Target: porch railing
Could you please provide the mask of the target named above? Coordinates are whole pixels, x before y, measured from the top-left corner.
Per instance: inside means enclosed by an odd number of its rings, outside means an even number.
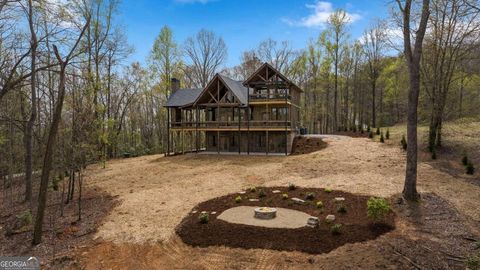
[[[225,129],[232,128],[239,128],[239,121],[203,121],[198,123],[198,127],[196,122],[171,122],[171,127],[174,128],[220,128],[218,129],[225,128]],[[291,127],[291,122],[283,120],[258,120],[246,121],[242,120],[240,123],[240,128],[247,128],[247,126],[254,128],[263,127],[270,128],[287,127]]]

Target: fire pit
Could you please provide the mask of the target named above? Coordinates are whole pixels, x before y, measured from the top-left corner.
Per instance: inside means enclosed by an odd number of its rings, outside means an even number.
[[[264,207],[257,207],[259,208],[255,208],[254,211],[255,212],[254,217],[260,219],[272,219],[276,217],[277,210],[276,208]]]

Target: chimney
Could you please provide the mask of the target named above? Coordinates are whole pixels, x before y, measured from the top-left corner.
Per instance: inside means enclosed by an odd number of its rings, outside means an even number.
[[[176,91],[180,89],[180,80],[179,80],[175,78],[171,78],[171,94],[175,93]]]

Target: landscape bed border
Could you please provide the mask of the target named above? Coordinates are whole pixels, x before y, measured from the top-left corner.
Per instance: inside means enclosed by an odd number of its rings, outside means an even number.
[[[341,191],[331,191],[321,188],[297,188],[291,191],[289,187],[256,187],[254,192],[247,190],[244,194],[234,193],[212,199],[201,203],[194,207],[175,229],[176,233],[186,244],[197,247],[220,246],[249,249],[254,248],[262,248],[283,251],[298,251],[313,254],[327,253],[345,244],[371,240],[395,229],[395,213],[391,210],[380,223],[374,223],[367,215],[367,202],[370,197]],[[313,216],[319,217],[320,223],[317,228],[305,227],[295,229],[287,228],[271,228],[231,223],[221,220],[216,217],[226,210],[240,205],[261,207],[265,206],[286,208],[301,211]],[[341,204],[346,208],[346,213],[338,212],[339,203],[334,200],[339,197],[346,198]],[[336,220],[328,224],[325,219],[328,214],[335,214]],[[294,197],[304,199],[304,204],[295,203],[290,199]],[[206,221],[200,222],[199,217],[202,213],[208,217]],[[314,199],[306,200],[307,194],[314,193]],[[319,209],[315,203],[321,200],[324,206]],[[332,228],[341,223],[339,233]],[[285,199],[283,194],[288,194],[289,198]],[[238,201],[239,196],[243,199]]]

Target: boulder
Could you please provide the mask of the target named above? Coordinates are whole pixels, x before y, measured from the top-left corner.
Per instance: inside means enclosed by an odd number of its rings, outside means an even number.
[[[319,221],[318,217],[309,217],[307,221],[307,225],[308,227],[312,227],[313,228],[318,227],[319,223]]]
[[[326,222],[330,223],[334,221],[335,220],[335,216],[333,215],[327,215],[326,218]]]
[[[301,205],[305,204],[305,200],[304,200],[297,198],[293,198],[291,199],[294,203],[299,204],[303,204]]]

